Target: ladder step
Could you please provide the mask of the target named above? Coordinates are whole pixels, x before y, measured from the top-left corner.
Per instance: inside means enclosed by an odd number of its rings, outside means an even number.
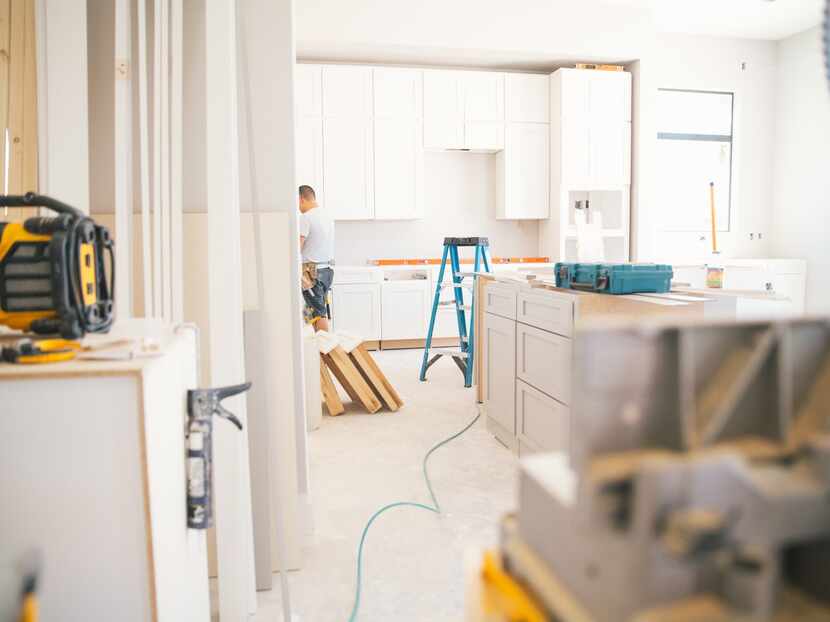
[[[468,311],[472,311],[472,305],[462,305],[456,308],[454,302],[447,305],[441,304],[439,302],[439,307],[438,311],[454,311],[457,309]]]
[[[458,348],[448,348],[429,348],[429,355],[449,356],[461,358],[468,358],[468,353],[462,351]]]
[[[466,283],[454,284],[456,283],[441,283],[441,289],[447,289],[451,288],[462,289],[466,289],[472,292],[474,288],[472,284]]]
[[[476,272],[472,271],[463,271],[461,272],[455,272],[454,275],[455,278],[461,278],[474,277],[476,276]]]

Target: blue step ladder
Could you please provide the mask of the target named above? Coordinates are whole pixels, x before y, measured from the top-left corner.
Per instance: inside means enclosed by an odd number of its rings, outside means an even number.
[[[444,239],[443,255],[433,302],[429,326],[420,373],[420,381],[426,381],[427,370],[442,356],[450,356],[463,374],[465,387],[471,387],[473,378],[474,360],[475,276],[480,270],[482,262],[486,272],[490,273],[490,263],[488,257],[489,240],[485,237],[449,237]],[[437,313],[443,310],[455,311],[457,319],[459,335],[459,348],[432,348],[432,341]],[[472,272],[461,272],[459,247],[475,247],[475,256]],[[454,295],[453,300],[441,301],[441,291],[452,287]],[[449,258],[452,276],[450,282],[443,283]],[[466,306],[464,298],[464,289],[470,292],[470,304]],[[470,312],[468,321],[466,311]]]

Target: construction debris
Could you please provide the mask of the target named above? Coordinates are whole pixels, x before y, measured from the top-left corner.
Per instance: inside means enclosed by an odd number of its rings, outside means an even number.
[[[321,383],[323,400],[330,415],[339,415],[345,410],[334,383],[329,373],[333,374],[353,402],[360,403],[368,413],[375,413],[383,406],[395,413],[404,404],[402,399],[383,373],[366,348],[361,339],[345,333],[339,334],[320,331],[316,335],[321,358]]]

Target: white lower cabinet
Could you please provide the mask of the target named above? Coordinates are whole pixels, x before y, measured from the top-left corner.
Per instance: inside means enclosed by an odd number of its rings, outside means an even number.
[[[559,451],[568,452],[570,448],[570,431],[569,408],[551,397],[529,385],[521,380],[517,379],[515,390],[515,406],[517,435],[521,443],[533,450],[544,451]]]
[[[515,448],[516,422],[515,402],[516,374],[516,321],[489,313],[485,313],[482,344],[486,365],[484,369],[485,398],[488,428],[499,439],[510,448]]]
[[[381,332],[383,340],[395,340],[424,339],[426,336],[432,300],[429,279],[408,279],[410,280],[385,281],[381,287]]]
[[[381,284],[374,284],[336,284],[332,289],[332,323],[335,330],[348,332],[369,341],[376,341],[381,339]]]
[[[516,377],[566,404],[570,403],[570,388],[571,383],[570,370],[572,343],[570,339],[527,325],[516,323]]]

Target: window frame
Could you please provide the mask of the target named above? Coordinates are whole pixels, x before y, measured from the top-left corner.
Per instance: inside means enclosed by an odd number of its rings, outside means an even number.
[[[734,138],[735,124],[735,91],[659,87],[657,92],[665,92],[692,93],[712,95],[728,95],[730,99],[730,123],[728,135],[714,134],[699,134],[676,132],[657,132],[657,140],[668,140],[727,143],[730,147],[729,154],[729,184],[727,196],[727,223],[725,229],[717,229],[718,232],[728,233],[732,231],[733,218],[732,209],[734,186],[734,160],[735,142]],[[680,233],[684,232],[688,233],[706,231],[706,229],[688,229],[664,228],[663,231]]]

